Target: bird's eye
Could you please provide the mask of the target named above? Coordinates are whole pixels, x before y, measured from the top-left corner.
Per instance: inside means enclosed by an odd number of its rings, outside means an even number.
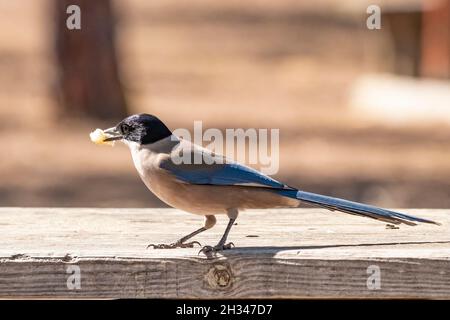
[[[123,124],[122,124],[120,129],[122,132],[122,134],[126,134],[125,135],[129,133],[131,131],[131,127],[129,125]]]

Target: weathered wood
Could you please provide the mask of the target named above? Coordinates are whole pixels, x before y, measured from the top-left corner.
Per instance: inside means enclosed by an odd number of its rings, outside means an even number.
[[[145,248],[148,243],[171,242],[202,225],[202,218],[171,209],[1,208],[0,213],[0,231],[3,239],[0,248],[0,297],[50,297],[61,298],[80,297],[133,298],[137,297],[158,298],[421,298],[450,298],[450,210],[403,210],[406,212],[437,220],[442,226],[422,225],[392,229],[377,221],[319,209],[293,209],[250,211],[242,213],[231,232],[230,239],[238,247],[212,257],[197,254],[200,248],[157,250]],[[203,244],[216,244],[225,227],[226,219],[219,217],[219,225],[195,238]],[[68,290],[68,267],[79,266],[81,274],[81,289]],[[369,266],[380,267],[380,290],[370,290],[367,286]]]

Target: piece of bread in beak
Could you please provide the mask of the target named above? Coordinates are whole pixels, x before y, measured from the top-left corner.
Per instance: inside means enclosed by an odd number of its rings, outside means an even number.
[[[104,144],[112,146],[114,145],[114,141],[103,141],[110,136],[106,135],[102,129],[97,128],[96,130],[90,133],[90,140],[96,144],[100,144],[98,145]]]

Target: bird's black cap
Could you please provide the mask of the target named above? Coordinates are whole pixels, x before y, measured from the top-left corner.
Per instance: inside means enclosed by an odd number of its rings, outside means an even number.
[[[153,143],[170,136],[172,133],[162,121],[153,115],[143,113],[130,116],[121,121],[116,127],[124,139],[142,144],[149,144]]]

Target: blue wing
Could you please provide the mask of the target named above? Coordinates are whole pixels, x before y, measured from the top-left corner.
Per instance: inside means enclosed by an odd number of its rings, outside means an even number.
[[[247,185],[274,188],[285,188],[287,186],[249,167],[236,163],[212,164],[175,164],[169,159],[160,163],[160,168],[168,171],[178,179],[191,184],[227,185]]]
[[[367,205],[350,201],[297,190],[281,183],[249,167],[234,162],[220,164],[216,163],[209,165],[205,163],[199,164],[174,164],[170,157],[160,162],[160,168],[167,171],[181,181],[191,184],[231,186],[235,185],[266,187],[271,191],[283,196],[295,199],[326,208],[330,210],[336,210],[352,214],[364,216],[384,221],[395,223],[404,223],[413,225],[417,222],[439,224],[433,221]]]

